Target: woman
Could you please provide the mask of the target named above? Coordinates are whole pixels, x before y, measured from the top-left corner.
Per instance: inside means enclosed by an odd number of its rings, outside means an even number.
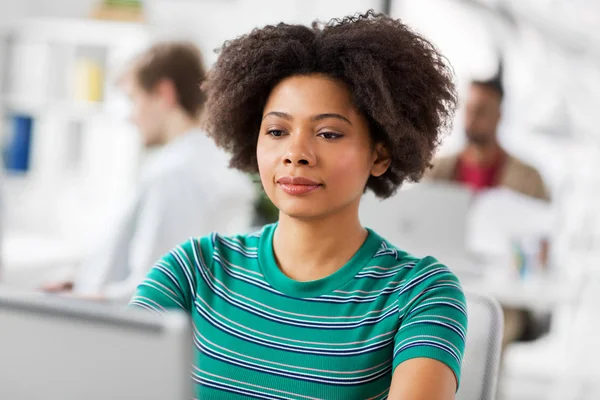
[[[433,258],[416,259],[361,225],[357,214],[361,197],[367,188],[382,198],[390,197],[404,180],[417,181],[428,167],[442,130],[452,115],[456,100],[450,72],[432,45],[398,21],[370,12],[364,15],[335,20],[325,26],[276,25],[259,29],[225,44],[204,88],[208,92],[207,129],[213,139],[232,154],[231,167],[250,172],[258,171],[266,193],[279,210],[279,221],[254,234],[224,237],[217,234],[188,241],[160,260],[132,298],[132,304],[159,312],[175,307],[190,312],[194,326],[195,360],[192,373],[198,398],[330,399],[452,399],[457,388],[466,332],[465,300],[456,276]]]

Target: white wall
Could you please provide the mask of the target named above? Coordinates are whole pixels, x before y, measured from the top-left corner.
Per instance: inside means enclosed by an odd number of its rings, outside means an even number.
[[[203,52],[207,63],[210,64],[217,59],[214,50],[220,47],[225,40],[232,39],[253,29],[268,24],[275,24],[280,22],[309,24],[315,19],[327,20],[333,17],[338,17],[359,12],[363,12],[370,8],[378,9],[382,2],[378,0],[331,0],[327,1],[313,0],[288,0],[284,1],[274,0],[148,0],[146,4],[148,20],[157,28],[159,36],[173,38],[183,37],[194,40],[199,46]]]
[[[0,24],[8,22],[22,16],[26,14],[28,9],[28,4],[27,0],[19,1],[4,0],[0,0]]]
[[[100,4],[100,0],[29,0],[32,4],[29,12],[33,15],[39,15],[65,17],[75,17],[88,16],[96,5]]]
[[[0,23],[9,22],[24,16],[41,16],[64,17],[81,17],[88,16],[91,12],[94,6],[99,3],[99,0],[4,0],[0,0]]]
[[[98,4],[101,0],[16,0],[0,0],[0,11],[5,2],[9,8],[19,8],[18,15],[39,16],[66,17],[81,17],[88,16],[91,12],[94,6]]]
[[[145,0],[144,4],[148,21],[153,25],[159,38],[185,38],[198,44],[205,56],[206,61],[209,65],[216,60],[215,49],[221,46],[224,41],[248,32],[255,27],[282,22],[308,24],[316,19],[327,21],[332,18],[365,11],[371,8],[381,12],[382,0],[287,0],[283,1],[275,0]],[[81,17],[87,17],[101,0],[0,0],[0,22],[22,16]]]

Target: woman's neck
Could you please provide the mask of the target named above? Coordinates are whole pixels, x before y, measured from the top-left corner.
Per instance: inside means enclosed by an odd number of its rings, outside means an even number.
[[[367,230],[362,227],[358,218],[358,206],[352,213],[342,213],[317,220],[303,220],[280,213],[279,223],[274,234],[273,243],[273,248],[277,262],[282,272],[291,278],[300,281],[307,281],[320,279],[330,275],[342,267],[358,250],[364,242],[368,234]]]

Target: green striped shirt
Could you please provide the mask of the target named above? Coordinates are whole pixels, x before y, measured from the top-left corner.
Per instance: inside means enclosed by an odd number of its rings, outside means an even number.
[[[316,281],[300,282],[290,279],[276,265],[272,244],[276,223],[255,234],[226,237],[215,235],[192,239],[175,249],[156,264],[133,298],[130,304],[161,313],[175,307],[190,312],[193,324],[194,360],[192,371],[196,397],[218,399],[258,398],[263,399],[386,399],[394,368],[405,360],[418,357],[432,358],[446,364],[459,379],[467,325],[465,299],[457,278],[434,258],[418,259],[400,250],[370,230],[365,242],[349,262],[332,275]]]

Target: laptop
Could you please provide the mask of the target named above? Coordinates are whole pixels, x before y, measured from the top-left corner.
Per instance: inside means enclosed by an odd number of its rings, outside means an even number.
[[[377,199],[371,192],[364,195],[360,207],[360,217],[363,225],[372,229],[385,238],[394,245],[407,252],[418,257],[433,256],[454,270],[468,270],[472,268],[469,253],[467,249],[467,231],[470,207],[473,197],[473,192],[464,186],[443,182],[424,182],[405,186],[392,197],[384,200]]]
[[[102,304],[86,301],[62,298],[52,295],[12,293],[0,290],[0,399],[23,400],[45,399],[49,400],[152,399],[191,399],[192,387],[189,373],[192,352],[191,329],[188,317],[182,313],[168,313],[161,317],[139,310],[128,310],[120,306]]]

